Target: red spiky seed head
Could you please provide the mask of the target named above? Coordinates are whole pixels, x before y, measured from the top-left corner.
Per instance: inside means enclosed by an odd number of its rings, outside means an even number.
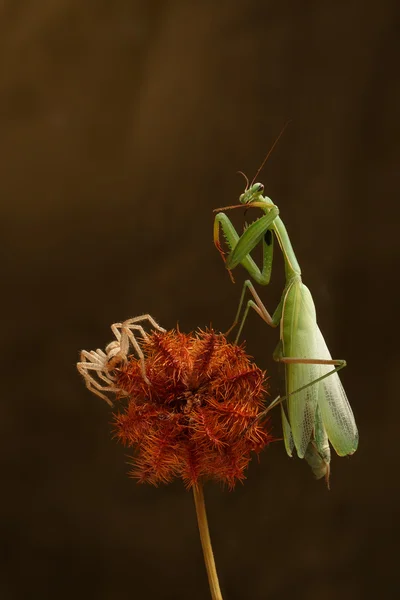
[[[216,334],[213,330],[199,331],[194,334],[185,334],[173,330],[162,333],[155,330],[141,345],[145,358],[145,369],[150,386],[144,380],[139,360],[131,356],[125,365],[115,370],[116,386],[119,390],[120,411],[115,415],[116,437],[127,446],[135,449],[132,474],[140,482],[159,484],[180,476],[189,488],[200,479],[212,478],[225,483],[231,488],[245,477],[244,472],[250,460],[252,451],[258,453],[271,441],[266,422],[261,423],[255,419],[262,412],[265,392],[265,375],[249,358],[242,347],[228,343],[222,334]]]

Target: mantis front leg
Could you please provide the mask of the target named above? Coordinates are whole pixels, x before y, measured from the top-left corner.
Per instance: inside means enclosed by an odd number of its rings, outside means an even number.
[[[273,238],[271,230],[269,228],[280,212],[277,207],[273,207],[268,213],[250,225],[240,237],[238,233],[230,220],[225,213],[218,213],[215,218],[214,223],[214,243],[226,264],[232,280],[234,281],[231,272],[239,263],[247,270],[249,274],[255,281],[261,285],[268,285],[271,276],[273,253]],[[262,241],[263,257],[262,269],[260,269],[250,255],[251,251]],[[225,239],[231,251],[226,260],[219,238],[220,228],[222,228]]]
[[[230,220],[225,213],[218,213],[215,218],[214,225],[214,243],[227,266],[232,281],[234,281],[231,271],[239,262],[256,282],[262,285],[268,285],[271,277],[273,254],[273,233],[268,227],[278,214],[278,209],[271,209],[268,214],[250,225],[240,237]],[[269,324],[273,326],[277,325],[280,317],[275,317],[275,324],[272,325],[273,317],[271,317],[258,296],[250,280],[246,280],[243,287],[236,316],[226,335],[237,325],[244,300],[246,289],[251,287],[251,291],[256,303],[250,300],[247,304],[235,342],[239,340],[250,306]],[[261,271],[249,253],[261,240],[263,256]],[[231,251],[227,259],[221,245],[219,237],[221,227],[226,241]],[[233,261],[233,267],[230,266]]]

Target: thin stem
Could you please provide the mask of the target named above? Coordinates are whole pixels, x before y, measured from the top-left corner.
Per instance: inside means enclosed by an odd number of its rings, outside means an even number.
[[[207,518],[202,484],[199,482],[193,486],[193,491],[200,536],[207,573],[208,577],[212,600],[223,600],[220,589],[219,584],[210,537]]]

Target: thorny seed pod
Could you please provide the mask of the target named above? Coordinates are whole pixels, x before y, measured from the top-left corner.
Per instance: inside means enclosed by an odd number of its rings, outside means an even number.
[[[115,435],[125,445],[135,450],[131,475],[139,481],[154,484],[170,482],[174,477],[181,477],[188,488],[194,485],[201,479],[216,479],[233,488],[236,482],[245,479],[244,472],[250,460],[252,451],[258,453],[272,440],[265,421],[261,422],[255,418],[264,410],[265,375],[249,358],[242,347],[228,343],[223,335],[210,330],[187,334],[176,331],[163,331],[159,328],[144,336],[140,346],[143,355],[138,359],[131,355],[110,373],[108,392],[115,391],[118,407],[115,417]]]

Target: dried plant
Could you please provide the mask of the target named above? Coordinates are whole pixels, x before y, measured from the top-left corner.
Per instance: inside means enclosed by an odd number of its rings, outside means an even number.
[[[116,401],[114,417],[115,436],[133,451],[131,475],[139,481],[156,485],[169,482],[176,477],[182,478],[186,486],[193,489],[200,533],[212,598],[222,599],[214,562],[205,510],[202,482],[207,479],[220,481],[232,489],[237,481],[243,481],[252,453],[259,453],[272,439],[268,429],[268,422],[257,419],[264,411],[263,401],[266,391],[266,376],[249,358],[242,347],[228,343],[225,336],[210,329],[189,334],[182,333],[178,330],[165,331],[148,314],[111,326],[116,339],[104,350],[82,351],[78,368],[88,388],[113,406]],[[154,329],[148,334],[141,323],[148,321]],[[135,335],[136,331],[141,336],[140,344]],[[137,354],[130,354],[131,345]]]
[[[116,417],[116,436],[126,445],[136,450],[132,475],[140,481],[155,484],[171,481],[175,477],[181,477],[189,488],[201,479],[215,479],[227,484],[231,488],[245,477],[244,472],[250,460],[252,450],[258,454],[271,439],[265,424],[258,421],[257,416],[262,412],[265,380],[263,372],[249,360],[242,347],[229,344],[223,335],[210,330],[187,334],[174,331],[162,332],[154,331],[142,344],[149,386],[143,379],[140,362],[133,357],[116,371],[116,385],[122,394],[130,399],[125,407],[120,409]]]

